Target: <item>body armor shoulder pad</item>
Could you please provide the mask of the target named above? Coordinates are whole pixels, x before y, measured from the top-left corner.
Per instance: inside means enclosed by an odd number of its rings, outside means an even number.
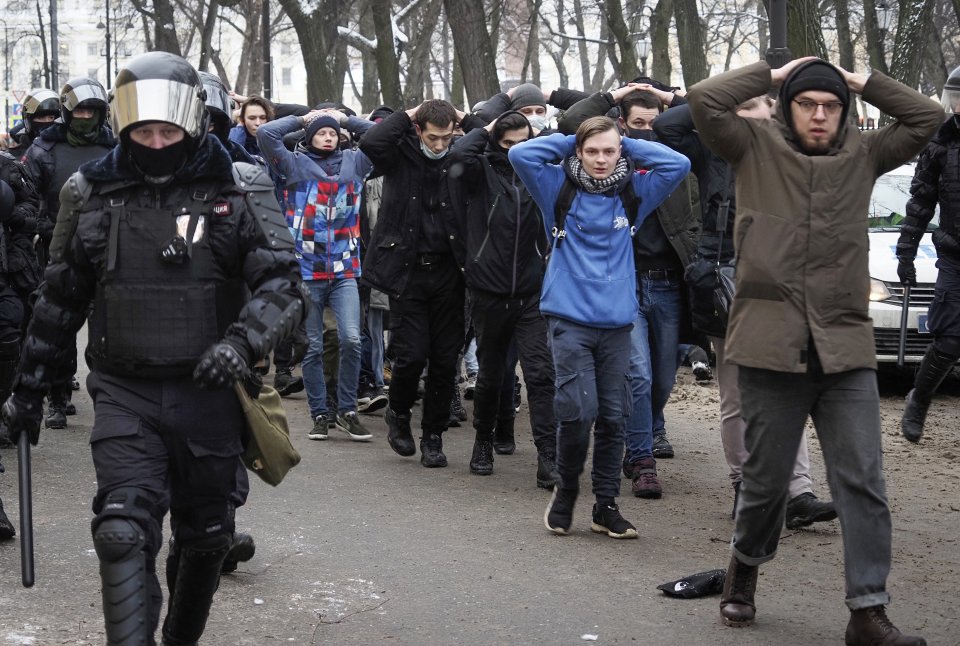
[[[61,207],[57,219],[49,249],[50,259],[54,262],[61,262],[63,252],[76,231],[80,210],[88,201],[94,186],[78,171],[73,174],[63,186],[59,194]]]
[[[237,189],[243,193],[247,209],[261,229],[271,249],[275,250],[294,251],[295,244],[276,198],[275,185],[269,174],[257,165],[244,162],[236,162],[232,165],[234,181]]]

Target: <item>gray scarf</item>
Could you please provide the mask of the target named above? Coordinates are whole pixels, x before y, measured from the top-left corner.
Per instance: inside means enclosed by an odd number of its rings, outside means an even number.
[[[608,191],[613,188],[627,176],[629,169],[626,157],[622,156],[618,159],[614,170],[608,177],[601,179],[592,178],[584,169],[581,161],[577,156],[572,156],[567,159],[567,166],[575,182],[584,190],[590,193],[600,194]]]

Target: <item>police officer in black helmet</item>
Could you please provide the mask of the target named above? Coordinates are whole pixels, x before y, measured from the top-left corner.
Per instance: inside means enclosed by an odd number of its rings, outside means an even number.
[[[162,630],[163,644],[194,644],[201,637],[234,529],[233,495],[244,420],[233,386],[302,319],[305,304],[291,238],[275,201],[270,180],[258,167],[232,163],[224,147],[208,132],[203,88],[195,70],[182,57],[154,51],[135,58],[118,75],[109,105],[120,145],[104,159],[84,165],[65,185],[45,283],[36,307],[12,395],[2,410],[14,439],[25,431],[37,443],[43,392],[63,373],[65,354],[93,302],[86,359],[91,369],[87,384],[96,412],[90,443],[99,486],[93,503],[92,540],[99,559],[106,635],[109,644],[153,644],[162,601],[156,567],[164,516],[169,509],[174,542],[165,567],[170,598]]]
[[[33,88],[24,97],[22,103],[22,122],[10,132],[13,142],[9,148],[14,155],[18,157],[22,156],[32,143],[35,138],[45,129],[53,124],[56,118],[60,116],[60,102],[59,95],[52,90],[45,88]]]

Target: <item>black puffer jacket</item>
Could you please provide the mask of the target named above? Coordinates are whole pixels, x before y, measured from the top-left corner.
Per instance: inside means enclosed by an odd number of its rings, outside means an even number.
[[[7,183],[13,198],[13,203],[8,210],[0,210],[0,223],[3,227],[2,242],[4,246],[0,258],[0,272],[5,283],[13,287],[20,293],[26,295],[39,285],[41,272],[33,244],[33,237],[36,231],[38,200],[36,192],[23,165],[7,152],[0,152],[0,181]]]
[[[490,146],[488,132],[478,127],[464,136],[450,153],[450,195],[456,214],[466,232],[467,257],[465,268],[467,287],[509,297],[525,297],[538,292],[541,287],[544,267],[543,254],[547,248],[542,217],[538,208],[526,188],[513,171],[505,153]]]
[[[936,206],[940,207],[939,228],[932,237],[940,258],[947,257],[960,263],[960,116],[954,115],[945,122],[920,154],[910,189],[911,197],[906,206],[906,217],[901,226],[901,234],[897,247],[897,255],[906,258],[915,258],[920,240],[935,212]]]

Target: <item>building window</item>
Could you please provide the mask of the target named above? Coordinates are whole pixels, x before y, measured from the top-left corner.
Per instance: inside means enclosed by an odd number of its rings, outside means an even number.
[[[282,85],[286,86],[290,86],[292,82],[292,68],[288,67],[283,67],[281,75],[281,81]]]
[[[87,45],[87,55],[90,57],[94,57],[98,56],[98,42],[89,42]]]
[[[290,42],[285,41],[281,43],[281,55],[286,56],[291,55],[291,51],[292,47]]]

